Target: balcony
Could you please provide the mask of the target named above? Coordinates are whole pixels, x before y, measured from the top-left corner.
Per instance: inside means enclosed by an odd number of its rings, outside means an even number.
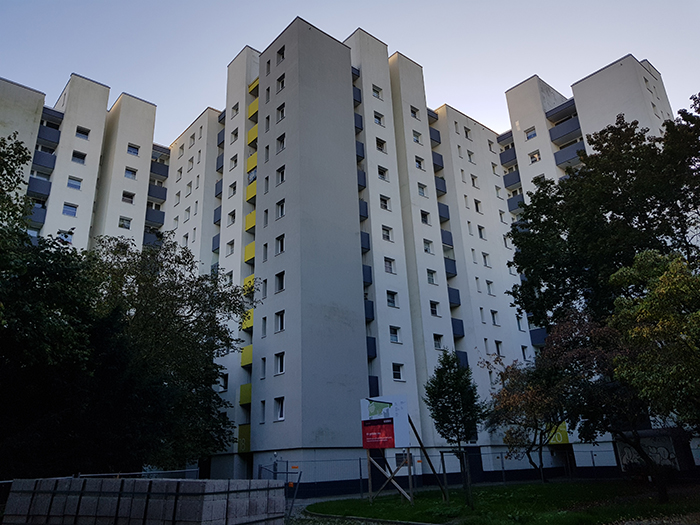
[[[545,117],[552,122],[558,122],[575,114],[576,112],[575,100],[571,98],[566,101],[558,106],[550,110],[545,113]]]
[[[431,142],[431,147],[435,147],[440,144],[441,144],[441,136],[439,130],[431,127],[429,129],[430,140]]]
[[[252,202],[255,200],[257,191],[257,180],[255,180],[247,186],[246,191],[246,201],[248,202]]]
[[[363,281],[363,285],[366,287],[372,284],[373,283],[372,272],[372,267],[368,265],[362,265]]]
[[[443,169],[444,167],[444,163],[443,156],[440,154],[434,151],[432,151],[432,158],[434,171],[437,172]]]
[[[364,145],[362,142],[356,141],[356,157],[357,163],[365,158],[365,150]]]
[[[464,324],[461,319],[451,318],[453,337],[456,339],[465,337]]]
[[[167,195],[167,188],[162,186],[158,186],[153,184],[149,184],[148,191],[148,197],[152,200],[161,203],[166,201]]]
[[[243,288],[247,290],[252,290],[252,289],[255,285],[255,274],[251,274],[243,280]]]
[[[258,91],[259,90],[255,89],[259,87],[259,78],[256,78],[254,81],[249,84],[248,89],[249,93],[250,93],[257,97],[257,93]]]
[[[151,161],[150,173],[156,176],[164,179],[168,178],[169,172],[169,166],[165,164],[154,161]]]
[[[448,287],[448,295],[450,307],[456,307],[461,305],[460,293],[458,289],[450,287]]]
[[[456,261],[452,259],[445,257],[444,260],[446,275],[448,279],[457,276]]]
[[[571,142],[582,136],[580,124],[578,117],[574,117],[560,123],[549,129],[550,140],[558,146]]]
[[[523,194],[519,194],[508,199],[508,208],[510,212],[516,212],[519,208],[521,203],[524,203],[524,196]]]
[[[46,126],[40,125],[38,130],[37,143],[41,145],[50,147],[55,148],[58,144],[60,140],[61,133],[59,130],[52,128]]]
[[[224,159],[223,153],[217,156],[216,161],[216,171],[220,173],[224,172],[223,171]]]
[[[257,122],[257,116],[259,105],[259,98],[257,98],[249,105],[248,110],[248,118]]]
[[[368,323],[374,320],[375,319],[374,306],[374,302],[366,299],[364,302],[365,318],[366,323]]]
[[[370,237],[369,233],[365,232],[360,232],[361,234],[361,245],[362,253],[367,253],[370,249]]]
[[[248,131],[247,136],[247,140],[246,144],[250,145],[258,139],[258,124],[256,124]]]
[[[254,317],[254,311],[251,307],[246,313],[246,318],[241,324],[241,329],[245,331],[249,331],[253,329]]]
[[[249,232],[255,228],[256,224],[256,210],[254,210],[250,212],[245,216],[245,231]]]
[[[359,200],[359,210],[360,220],[361,222],[367,219],[368,217],[368,204],[367,202],[363,200]]]
[[[441,237],[442,243],[444,245],[450,246],[454,246],[453,239],[451,232],[443,229],[440,230],[441,233]]]
[[[438,212],[439,218],[441,223],[448,221],[450,219],[449,206],[446,204],[442,203],[438,203]]]
[[[226,110],[224,110],[219,114],[218,118],[218,122],[221,123],[225,121],[226,115]]]
[[[354,116],[355,132],[356,134],[360,133],[363,129],[363,120],[362,115],[355,113]]]
[[[220,234],[217,233],[217,234],[212,237],[212,252],[215,253],[219,253],[220,245]]]
[[[255,152],[247,158],[246,163],[246,173],[250,172],[252,170],[257,167],[258,162],[257,161],[257,152]]]
[[[42,110],[42,119],[55,124],[61,124],[64,117],[64,113],[49,107],[44,106]]]
[[[435,180],[436,195],[439,197],[446,194],[447,193],[446,182],[444,178],[438,177],[436,175]]]
[[[360,71],[358,68],[351,66],[351,72],[352,74],[353,82],[360,78]]]
[[[469,368],[468,359],[468,354],[465,352],[461,351],[457,351],[455,352],[459,362],[459,365],[463,368]]]
[[[509,144],[513,142],[513,137],[512,130],[510,130],[498,136],[497,139],[498,144],[501,145]]]
[[[366,338],[367,354],[367,358],[371,360],[377,358],[377,349],[376,338],[368,336]]]
[[[252,396],[252,383],[241,384],[239,391],[239,405],[247,405],[251,404]]]
[[[378,376],[371,375],[368,376],[369,388],[369,397],[379,397],[379,380]]]
[[[538,328],[530,330],[530,336],[531,344],[534,346],[540,347],[544,346],[546,337],[547,336],[545,328]]]
[[[240,366],[242,367],[251,366],[253,359],[253,344],[248,344],[250,345],[244,346],[241,350],[241,362]]]
[[[165,212],[159,210],[148,208],[146,210],[145,222],[147,226],[158,228],[164,225]]]
[[[360,88],[353,86],[353,97],[354,107],[357,107],[362,101],[362,97]]]
[[[585,154],[585,147],[584,142],[577,142],[562,149],[554,154],[555,162],[558,167],[564,168],[576,165],[580,163],[578,152],[582,150]]]
[[[221,220],[221,216],[222,210],[221,206],[219,206],[214,209],[214,213],[213,222],[216,225],[220,225]]]
[[[144,231],[143,246],[157,246],[160,244],[160,240],[159,235],[155,232],[150,230]]]
[[[39,198],[45,200],[49,196],[51,189],[52,184],[50,181],[41,179],[36,177],[30,177],[28,182],[27,195],[30,197]]]
[[[225,140],[225,129],[221,129],[217,134],[217,146],[222,146]]]
[[[223,184],[223,180],[221,179],[215,183],[215,197],[217,198],[221,198],[222,194]]]
[[[56,161],[56,157],[54,154],[46,153],[35,149],[31,169],[40,172],[48,174],[52,173],[55,166]]]
[[[438,114],[434,111],[428,108],[427,109],[427,113],[429,124],[431,124],[435,123],[438,119]]]
[[[499,157],[501,165],[506,168],[510,167],[516,164],[517,160],[516,151],[514,147],[512,147],[500,153]]]
[[[521,183],[520,175],[518,170],[507,173],[503,176],[504,185],[506,189],[513,187]]]
[[[366,188],[366,173],[362,170],[358,169],[357,171],[358,185],[358,191],[362,190],[362,189]]]
[[[238,454],[243,454],[251,452],[251,424],[239,424],[238,427],[237,446],[237,450]]]
[[[254,263],[255,255],[255,241],[253,241],[244,247],[244,262],[249,263],[247,264],[252,264]]]
[[[45,223],[46,217],[46,208],[40,207],[33,207],[30,212],[27,218],[29,225],[35,228],[40,228]]]

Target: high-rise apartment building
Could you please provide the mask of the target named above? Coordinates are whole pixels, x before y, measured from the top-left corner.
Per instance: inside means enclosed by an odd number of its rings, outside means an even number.
[[[262,53],[246,46],[228,65],[225,109],[208,108],[167,148],[152,144],[155,106],[123,94],[107,112],[108,88],[74,75],[55,108],[44,108],[42,94],[5,81],[0,82],[0,107],[7,130],[18,129],[26,143],[37,145],[28,189],[47,219],[32,222],[41,234],[68,231],[75,221],[73,243],[88,247],[91,235],[140,233],[152,225],[170,231],[201,260],[203,272],[220,271],[235,283],[257,282],[259,303],[239,331],[243,350],[220,359],[226,370],[219,389],[233,407],[228,415],[237,423],[238,443],[212,459],[212,477],[255,477],[260,467],[281,458],[304,470],[304,481],[356,480],[361,447],[360,398],[400,394],[430,453],[445,448],[423,402],[424,385],[444,350],[455,350],[463,365],[471,367],[483,400],[498,386],[484,362],[528,360],[544,336],[515,311],[506,293],[520,278],[507,265],[514,253],[506,233],[535,177],[561,178],[564,168],[576,164],[587,135],[613,122],[619,112],[656,132],[672,114],[659,73],[648,63],[629,55],[574,84],[568,99],[534,76],[506,92],[513,130],[500,135],[449,105],[427,108],[422,67],[398,52],[389,57],[386,44],[359,28],[342,43],[297,17]],[[481,432],[474,439],[485,471],[501,470],[504,449],[500,435]],[[595,461],[589,447],[575,443],[571,434],[566,453],[548,456],[549,465],[562,465],[568,456],[584,467]],[[597,466],[616,463],[610,442],[599,447]],[[84,89],[80,104],[71,104],[71,93]],[[426,463],[413,463],[420,473],[428,473]],[[318,466],[333,460],[332,473]],[[69,203],[78,211],[65,217]],[[530,468],[512,460],[513,468]]]

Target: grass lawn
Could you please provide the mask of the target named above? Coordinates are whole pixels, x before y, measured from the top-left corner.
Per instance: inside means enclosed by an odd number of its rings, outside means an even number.
[[[700,485],[683,485],[670,487],[670,504],[658,505],[655,492],[650,486],[621,481],[605,482],[538,483],[517,485],[480,487],[473,490],[475,505],[474,512],[464,502],[463,492],[450,490],[450,505],[443,504],[439,491],[420,492],[416,494],[414,506],[394,495],[379,497],[371,506],[367,499],[338,500],[313,504],[308,507],[309,511],[322,514],[429,523],[447,523],[471,525],[501,525],[524,524],[583,525],[621,523],[626,520],[700,513]]]

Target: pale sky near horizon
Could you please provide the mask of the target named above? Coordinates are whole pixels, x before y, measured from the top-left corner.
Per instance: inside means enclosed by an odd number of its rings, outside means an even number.
[[[261,51],[298,15],[342,42],[359,26],[387,44],[391,55],[397,50],[423,66],[428,107],[435,108],[447,103],[499,133],[510,129],[504,91],[535,74],[569,98],[571,84],[631,52],[638,60],[647,59],[661,72],[673,110],[689,107],[689,96],[700,91],[700,38],[696,25],[700,19],[700,0],[588,0],[570,3],[559,0],[443,0],[423,1],[355,0],[340,2],[329,0],[268,1],[215,0],[0,0],[0,76],[46,93],[46,105],[54,105],[72,71],[111,87],[110,106],[122,91],[157,104],[155,141],[168,146],[207,106],[224,109],[227,65],[246,44]]]

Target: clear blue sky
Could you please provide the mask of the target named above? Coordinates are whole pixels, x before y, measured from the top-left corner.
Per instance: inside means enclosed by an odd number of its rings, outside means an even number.
[[[246,0],[0,0],[0,76],[42,91],[49,106],[54,104],[72,71],[111,86],[110,104],[124,91],[158,105],[155,141],[168,146],[207,106],[224,109],[226,65],[246,44],[262,51],[297,15],[342,41],[359,26],[389,45],[390,54],[398,50],[423,66],[429,107],[449,104],[500,133],[510,128],[504,91],[535,73],[567,97],[572,83],[630,52],[640,60],[646,58],[662,73],[674,112],[689,105],[689,95],[700,92],[700,41],[697,24],[700,19],[700,0],[588,0],[576,2],[557,0],[408,0],[398,1],[336,0],[260,1]]]

